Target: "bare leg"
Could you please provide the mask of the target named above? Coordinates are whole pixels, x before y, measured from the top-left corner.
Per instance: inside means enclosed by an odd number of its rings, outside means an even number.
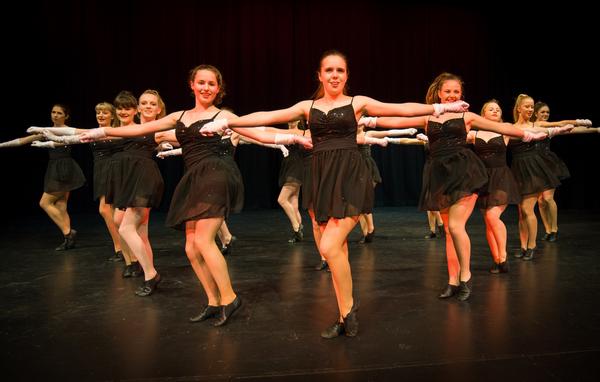
[[[454,247],[460,266],[460,281],[468,281],[471,277],[470,267],[471,245],[469,237],[466,231],[466,223],[472,212],[477,198],[476,194],[464,197],[448,208],[448,230],[452,238]]]
[[[196,229],[196,221],[188,221],[186,224],[186,239],[185,252],[196,275],[203,287],[208,299],[208,305],[215,306],[221,305],[221,299],[218,287],[206,263],[195,245]]]
[[[486,235],[494,261],[498,264],[502,262],[506,261],[506,250],[507,234],[506,227],[500,217],[506,208],[506,204],[501,206],[495,206],[486,210],[484,214],[486,225]]]
[[[114,250],[116,252],[121,251],[120,237],[116,226],[113,219],[114,210],[110,204],[105,204],[105,197],[101,195],[99,206],[99,212],[104,221],[113,242]]]
[[[119,233],[138,261],[144,271],[145,281],[153,279],[157,273],[153,263],[152,256],[148,256],[146,244],[140,235],[139,231],[142,224],[147,224],[150,212],[150,208],[131,207],[126,209],[119,229]]]
[[[301,221],[302,220],[298,218],[300,214],[297,203],[298,201],[297,197],[299,192],[300,186],[294,183],[286,183],[282,188],[278,198],[278,202],[286,214],[291,224],[293,231],[298,231],[300,227]]]
[[[122,251],[124,260],[126,265],[131,265],[132,261],[137,261],[133,253],[122,236],[119,232]],[[113,219],[116,227],[118,231],[119,230],[124,217],[125,211],[120,209],[115,209],[114,212]]]
[[[537,198],[535,194],[531,195],[525,195],[522,200],[520,204],[521,208],[521,213],[522,219],[525,225],[526,231],[526,246],[521,248],[531,249],[536,247],[537,231],[537,218],[535,214],[534,209]],[[523,246],[523,239],[522,244]]]
[[[321,260],[322,261],[326,261],[326,260],[321,253],[320,246],[321,238],[322,234],[321,231],[322,231],[318,223],[315,218],[314,212],[311,208],[308,211],[311,219],[312,225],[313,234],[316,246],[320,256]]]
[[[328,262],[331,272],[337,295],[338,305],[341,317],[345,317],[350,311],[353,305],[351,268],[348,257],[347,237],[357,223],[357,217],[347,217],[342,219],[330,218],[327,223],[323,231],[319,247],[322,255]]]
[[[543,193],[538,196],[537,202],[539,209],[540,217],[543,223],[545,231],[546,234],[550,234],[552,232],[551,228],[552,229],[549,216],[548,205],[544,199],[543,194]]]
[[[220,227],[217,233],[220,241],[223,247],[227,245],[231,241],[232,237],[232,235],[228,228],[227,224],[225,220],[223,220],[223,222]]]
[[[542,197],[547,207],[545,216],[548,221],[548,225],[550,229],[550,232],[558,232],[558,227],[557,218],[558,212],[557,205],[554,198],[555,189],[549,189],[551,190],[546,190],[542,192]],[[544,222],[545,227],[547,222]]]
[[[67,212],[67,203],[69,196],[69,192],[64,192],[48,193],[44,192],[39,203],[40,206],[57,226],[61,231],[63,235],[68,235],[71,229],[70,222],[70,218]]]
[[[215,242],[215,237],[217,232],[223,221],[223,216],[216,218],[199,219],[195,223],[194,245],[206,264],[212,278],[216,284],[219,292],[220,300],[220,305],[229,305],[236,297],[231,284],[226,261]]]

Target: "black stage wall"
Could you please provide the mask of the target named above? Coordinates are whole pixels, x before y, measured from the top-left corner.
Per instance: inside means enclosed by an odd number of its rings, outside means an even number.
[[[72,127],[95,127],[94,105],[101,100],[111,101],[120,90],[129,90],[138,95],[147,88],[159,89],[170,112],[193,107],[193,99],[187,84],[188,70],[201,63],[211,63],[222,70],[228,93],[223,104],[239,114],[285,107],[311,96],[317,85],[316,71],[321,53],[331,48],[339,49],[349,57],[350,94],[359,94],[390,102],[423,101],[428,85],[437,74],[446,70],[463,76],[466,96],[475,113],[489,97],[499,99],[509,122],[514,99],[522,92],[549,103],[552,119],[590,118],[597,127],[600,117],[594,97],[598,92],[597,64],[589,58],[599,38],[592,10],[570,2],[560,7],[498,2],[472,7],[442,3],[386,5],[377,1],[312,2],[308,1],[149,1],[93,2],[69,1],[21,2],[12,14],[6,13],[2,27],[5,43],[4,68],[5,124],[0,132],[2,142],[22,135],[29,125],[48,126],[52,103],[63,102],[72,107]],[[42,189],[47,154],[44,149],[26,148],[0,149],[6,213],[40,212],[37,205]],[[589,170],[597,161],[598,135],[556,137],[551,145],[569,166],[572,176],[556,193],[560,207],[599,209],[600,203],[592,186],[597,172]],[[423,154],[421,147],[372,148],[385,182],[377,188],[377,205],[416,205],[420,189]],[[236,155],[246,183],[246,208],[275,207],[278,192],[277,177],[281,153],[258,147],[241,147]],[[163,210],[181,173],[180,158],[160,162],[167,186]],[[96,209],[90,186],[72,193],[70,211],[91,211]],[[92,160],[89,148],[84,145],[73,150],[88,179],[92,179]]]

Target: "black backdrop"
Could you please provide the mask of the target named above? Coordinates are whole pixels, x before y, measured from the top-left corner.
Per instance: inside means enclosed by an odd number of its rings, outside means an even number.
[[[391,5],[376,1],[315,2],[311,1],[144,1],[128,2],[51,1],[18,3],[12,13],[4,12],[2,27],[4,46],[4,125],[0,132],[1,141],[23,135],[28,125],[49,126],[49,110],[55,101],[72,106],[72,127],[95,127],[94,105],[101,100],[111,101],[120,90],[127,89],[138,95],[147,88],[159,89],[169,112],[193,107],[193,100],[187,84],[188,70],[201,63],[215,64],[223,73],[228,93],[223,104],[239,114],[285,107],[310,96],[317,86],[316,71],[321,52],[335,47],[349,56],[350,94],[366,95],[388,102],[422,101],[430,81],[442,71],[455,72],[465,79],[465,96],[475,113],[488,98],[499,99],[509,122],[515,96],[523,92],[550,104],[552,119],[591,118],[597,126],[600,116],[592,96],[598,93],[597,63],[589,58],[597,50],[598,32],[592,10],[571,2],[558,6],[496,2],[473,6],[445,3]],[[46,151],[27,147],[0,150],[6,213],[38,211],[37,202],[41,195],[47,155]],[[598,135],[557,137],[551,146],[568,164],[573,175],[559,190],[557,197],[560,207],[597,209],[600,205],[592,187],[597,171],[588,170],[597,162]],[[385,182],[377,188],[377,205],[416,205],[420,188],[423,153],[420,147],[396,147],[372,150]],[[275,207],[278,191],[277,176],[281,154],[277,151],[256,147],[241,147],[236,156],[246,183],[246,208]],[[163,209],[167,208],[171,191],[181,174],[181,159],[171,159],[160,164],[168,188]],[[90,185],[72,194],[70,211],[93,211]],[[85,144],[73,150],[88,179],[92,179],[92,157]]]

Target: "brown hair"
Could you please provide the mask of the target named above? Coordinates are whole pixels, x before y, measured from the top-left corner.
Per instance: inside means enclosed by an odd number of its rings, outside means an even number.
[[[329,50],[324,52],[321,57],[319,61],[319,65],[317,69],[317,79],[319,74],[322,67],[322,63],[325,58],[329,56],[338,56],[343,59],[346,64],[346,68],[347,74],[349,74],[348,63],[348,59],[344,54],[337,50],[333,49],[334,50]],[[318,88],[316,90],[313,94],[311,98],[315,100],[323,97],[324,93],[323,85],[319,82]],[[344,95],[347,95],[348,90],[348,86],[346,82],[343,92]]]
[[[438,94],[439,91],[442,87],[445,82],[450,80],[454,80],[458,81],[460,85],[462,91],[464,88],[464,84],[462,79],[458,76],[452,73],[444,72],[437,76],[434,80],[430,85],[427,92],[425,100],[427,104],[439,103],[441,101]],[[462,93],[462,97],[464,97],[464,90]]]
[[[215,96],[214,104],[217,105],[221,103],[226,93],[225,89],[226,87],[221,73],[215,66],[206,64],[202,64],[197,66],[190,71],[188,79],[190,83],[193,83],[195,76],[197,72],[202,70],[206,70],[210,71],[214,73],[217,80],[217,84],[219,85],[219,93]]]

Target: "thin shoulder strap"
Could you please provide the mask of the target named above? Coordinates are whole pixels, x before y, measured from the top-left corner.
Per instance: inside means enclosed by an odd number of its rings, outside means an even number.
[[[214,120],[222,111],[223,110],[219,110],[211,119],[212,120]]]
[[[177,122],[181,121],[182,118],[186,111],[184,110],[181,114],[178,120],[177,121]]]

